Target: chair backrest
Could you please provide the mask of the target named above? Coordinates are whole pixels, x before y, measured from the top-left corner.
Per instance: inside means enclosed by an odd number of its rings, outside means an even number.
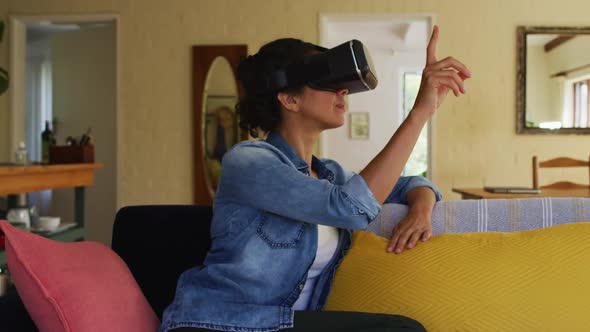
[[[533,156],[532,161],[533,188],[537,189],[550,188],[561,189],[584,188],[590,187],[590,157],[587,161],[574,159],[565,157],[561,157],[539,162],[537,156]],[[584,167],[588,168],[588,173],[589,179],[587,184],[580,184],[568,181],[561,181],[539,187],[539,177],[538,179],[539,168],[561,168],[563,167]]]
[[[148,301],[160,319],[164,310],[173,300],[175,293],[177,281],[181,273],[192,267],[201,265],[210,247],[210,225],[212,217],[212,208],[207,206],[171,205],[162,205],[158,206],[132,206],[123,208],[117,212],[113,228],[112,248],[126,263]]]

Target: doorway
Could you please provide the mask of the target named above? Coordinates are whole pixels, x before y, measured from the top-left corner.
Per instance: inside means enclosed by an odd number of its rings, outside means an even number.
[[[355,94],[348,97],[348,108],[351,116],[347,117],[345,126],[323,133],[320,142],[320,152],[323,157],[338,160],[345,168],[359,172],[380,151],[400,125],[413,105],[417,93],[426,56],[426,49],[433,24],[433,16],[421,14],[413,15],[320,15],[320,45],[330,48],[352,39],[358,39],[366,46],[372,57],[379,82],[378,87],[374,90],[360,94]],[[432,119],[424,129],[402,174],[407,175],[422,175],[432,178],[434,169],[432,162],[433,158],[432,133]],[[351,119],[356,113],[368,117],[368,133],[361,140],[351,134]]]
[[[88,188],[86,194],[86,239],[110,244],[112,224],[117,209],[118,147],[118,18],[114,15],[86,15],[82,16],[14,16],[10,18],[11,65],[12,87],[10,97],[11,133],[11,150],[21,142],[26,142],[30,162],[41,161],[41,134],[47,122],[55,133],[57,145],[66,145],[66,137],[79,138],[90,130],[94,140],[95,160],[105,166],[95,173],[95,185]],[[36,206],[40,214],[59,216],[63,222],[73,221],[74,192],[70,188],[31,193],[28,198],[29,204]]]

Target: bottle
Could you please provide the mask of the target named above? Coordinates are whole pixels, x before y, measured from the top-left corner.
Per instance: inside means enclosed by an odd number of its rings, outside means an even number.
[[[17,149],[15,153],[15,163],[18,165],[26,165],[28,161],[27,154],[27,150],[24,142],[21,141],[19,144]]]
[[[42,154],[41,163],[44,164],[48,164],[49,162],[49,148],[53,143],[54,141],[53,134],[49,127],[49,121],[45,121],[45,130],[43,131],[41,136],[42,140]]]

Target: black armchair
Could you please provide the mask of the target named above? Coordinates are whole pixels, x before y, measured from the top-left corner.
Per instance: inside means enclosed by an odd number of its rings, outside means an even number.
[[[177,280],[181,273],[191,267],[202,264],[210,245],[210,226],[212,215],[211,207],[195,206],[136,206],[122,208],[117,214],[113,229],[112,248],[126,263],[151,306],[160,319],[166,306],[173,301]]]
[[[164,310],[174,297],[177,279],[184,270],[202,263],[210,246],[210,224],[212,216],[212,207],[180,205],[161,205],[159,206],[133,206],[123,208],[117,212],[113,228],[112,248],[126,263],[157,316],[161,318]],[[17,294],[14,290],[0,299],[0,330],[25,332],[37,330]]]

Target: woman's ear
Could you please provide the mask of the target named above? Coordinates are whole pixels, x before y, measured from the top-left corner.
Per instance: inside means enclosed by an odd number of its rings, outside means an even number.
[[[295,95],[284,92],[280,92],[277,94],[277,98],[280,103],[283,107],[284,108],[289,111],[298,112],[299,110],[299,99]]]

